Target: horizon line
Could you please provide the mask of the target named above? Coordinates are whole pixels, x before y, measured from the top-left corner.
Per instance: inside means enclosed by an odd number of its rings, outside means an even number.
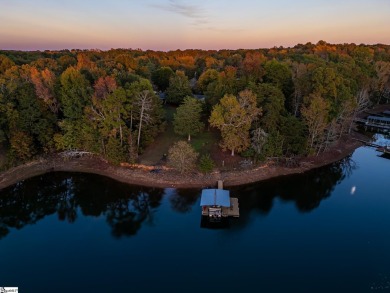
[[[181,48],[162,50],[164,49],[139,48],[123,47],[119,47],[106,49],[102,49],[97,47],[93,48],[72,48],[50,49],[15,49],[5,48],[7,49],[0,48],[0,51],[10,51],[33,52],[44,52],[48,51],[52,52],[69,51],[99,51],[103,52],[113,50],[123,50],[146,51],[163,52],[186,51],[192,50],[201,51],[228,51],[251,50],[257,50],[279,48],[284,48],[286,49],[293,48],[299,45],[305,45],[309,44],[316,45],[320,42],[324,42],[329,45],[346,45],[367,46],[374,46],[381,45],[390,46],[390,44],[383,43],[379,42],[375,43],[360,43],[358,44],[353,42],[335,43],[329,43],[323,40],[320,40],[315,43],[309,41],[305,43],[297,43],[292,46],[275,45],[271,47],[265,47],[247,48],[243,47],[234,49],[230,48],[207,49],[197,48]]]

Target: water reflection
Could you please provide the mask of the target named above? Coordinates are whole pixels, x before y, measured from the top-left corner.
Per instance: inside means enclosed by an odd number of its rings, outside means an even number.
[[[83,215],[96,217],[104,216],[112,231],[112,235],[116,237],[136,234],[144,220],[152,224],[154,211],[159,205],[164,193],[162,189],[136,187],[116,182],[108,178],[87,174],[54,173],[48,174],[24,181],[1,191],[0,196],[0,238],[6,236],[12,228],[20,229],[27,225],[35,223],[46,216],[57,213],[59,220],[72,223],[76,221],[79,209]]]
[[[57,292],[72,292],[76,286],[82,290],[129,292],[139,287],[144,292],[173,291],[198,292],[205,289],[231,292],[257,289],[263,292],[367,292],[377,290],[388,291],[390,255],[388,176],[389,161],[377,157],[374,148],[362,147],[352,155],[358,166],[349,158],[330,166],[307,173],[229,189],[234,197],[240,197],[240,219],[231,219],[229,229],[213,230],[199,228],[201,217],[199,202],[200,190],[156,189],[133,187],[94,175],[72,174],[49,174],[31,179],[0,191],[0,234],[9,236],[0,241],[1,277],[3,282],[25,288],[32,292],[42,292],[50,286]],[[349,195],[352,186],[357,186],[356,196]]]
[[[299,211],[305,213],[309,212],[319,207],[321,201],[329,197],[332,193],[336,185],[346,178],[350,176],[357,167],[356,163],[352,159],[350,155],[342,160],[325,167],[310,171],[306,173],[277,178],[245,186],[234,188],[232,192],[234,196],[239,196],[240,204],[240,224],[243,225],[251,213],[256,212],[266,216],[272,210],[275,199],[278,198],[284,201],[294,203]]]
[[[169,200],[171,204],[172,209],[178,212],[182,213],[186,213],[191,211],[192,210],[192,206],[195,204],[199,197],[199,190],[197,189],[177,189],[170,195]]]
[[[159,206],[164,195],[164,190],[160,189],[131,186],[117,182],[111,179],[89,174],[61,173],[55,173],[41,176],[21,182],[0,192],[0,239],[8,234],[11,228],[20,229],[29,224],[33,224],[48,215],[57,214],[59,221],[76,222],[79,215],[94,217],[104,217],[111,230],[112,236],[118,237],[135,235],[143,223],[154,224],[154,215]],[[266,216],[272,209],[276,198],[289,202],[294,203],[300,212],[309,212],[318,207],[323,200],[329,197],[337,184],[350,175],[357,168],[350,156],[343,160],[328,166],[302,174],[274,179],[250,185],[232,188],[231,193],[234,197],[238,196],[240,203],[240,218],[232,221],[234,227],[242,227],[248,224],[254,211]],[[194,213],[201,218],[200,209],[197,204],[200,194],[200,189],[168,190],[168,200],[171,210],[180,213]],[[222,227],[231,227],[232,225],[226,225]]]
[[[380,157],[384,159],[388,159],[389,161],[390,157],[390,154],[388,153],[383,153],[377,156]]]

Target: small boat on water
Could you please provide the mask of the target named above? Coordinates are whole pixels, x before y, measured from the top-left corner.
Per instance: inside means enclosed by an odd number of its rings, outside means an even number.
[[[376,151],[381,152],[384,154],[386,154],[390,155],[390,146],[380,146],[382,147],[378,147],[376,150]]]

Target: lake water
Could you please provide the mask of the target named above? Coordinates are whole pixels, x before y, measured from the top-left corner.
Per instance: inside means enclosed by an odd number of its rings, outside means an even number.
[[[239,198],[241,218],[231,220],[224,229],[201,228],[200,190],[153,189],[126,185],[107,178],[89,174],[57,173],[32,178],[0,191],[0,286],[17,286],[21,292],[246,292],[250,290],[254,292],[390,292],[390,160],[380,157],[374,148],[363,147],[356,150],[352,156],[332,165],[306,173],[230,189],[232,195]],[[382,136],[377,136],[381,144],[390,142]]]

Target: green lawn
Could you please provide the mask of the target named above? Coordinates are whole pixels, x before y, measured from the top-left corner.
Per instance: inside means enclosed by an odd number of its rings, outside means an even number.
[[[204,130],[204,131],[197,135],[192,137],[191,142],[191,144],[197,152],[201,155],[206,154],[210,154],[214,145],[218,143],[219,139],[217,133],[214,131],[210,131]]]
[[[172,123],[173,119],[173,115],[175,112],[175,108],[170,106],[165,106],[166,114],[166,118],[168,123],[165,131],[156,137],[155,141],[149,146],[148,146],[140,157],[140,164],[151,165],[159,164],[160,160],[163,158],[164,154],[168,154],[169,148],[176,142],[180,140],[186,140],[187,137],[177,135],[174,132]],[[206,129],[199,134],[191,138],[191,144],[194,148],[200,155],[210,153],[214,144],[218,143],[219,137],[216,131],[209,131]]]
[[[164,107],[165,113],[165,117],[166,121],[171,122],[169,123],[173,122],[175,111],[176,113],[176,107],[170,106],[166,106]]]
[[[139,159],[141,164],[149,165],[153,165],[158,164],[165,154],[167,154],[170,147],[173,143],[180,139],[174,132],[172,123],[173,117],[174,112],[175,114],[175,107],[167,106],[163,108],[166,111],[165,116],[167,122],[167,126],[165,131],[157,136],[154,142],[146,148],[142,154]]]

